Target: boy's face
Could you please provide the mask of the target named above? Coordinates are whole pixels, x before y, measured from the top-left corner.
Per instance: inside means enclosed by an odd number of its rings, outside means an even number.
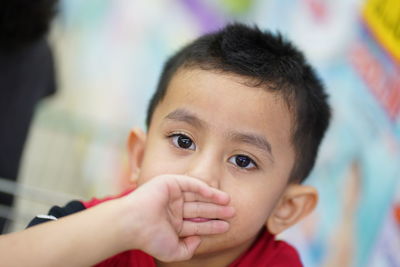
[[[294,161],[294,152],[291,142],[291,116],[281,97],[260,88],[246,86],[246,79],[236,75],[195,69],[184,69],[175,74],[169,85],[166,96],[157,107],[153,115],[146,142],[138,180],[139,185],[161,174],[182,174],[195,177],[229,194],[231,198],[230,204],[236,209],[236,216],[229,221],[230,227],[229,231],[223,234],[203,237],[201,245],[196,251],[196,255],[207,254],[214,252],[239,254],[250,246],[273,211],[275,206],[285,190]]]

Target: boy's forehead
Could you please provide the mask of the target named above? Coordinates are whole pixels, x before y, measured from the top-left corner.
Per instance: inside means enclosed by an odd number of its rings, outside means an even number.
[[[165,97],[161,102],[166,106],[182,105],[195,106],[201,104],[210,108],[214,108],[214,112],[222,113],[239,112],[244,114],[247,113],[252,117],[248,120],[266,119],[264,121],[268,124],[268,118],[274,113],[278,113],[287,118],[292,122],[292,114],[283,96],[266,85],[260,85],[260,83],[249,77],[242,76],[234,73],[230,73],[219,70],[204,70],[197,68],[185,68],[177,71],[171,80],[167,89]],[[225,102],[231,105],[220,105]]]
[[[186,68],[180,68],[172,77],[166,91],[166,96],[184,95],[189,98],[193,95],[197,95],[197,92],[201,92],[204,87],[212,88],[212,95],[209,97],[216,96],[227,99],[239,98],[244,95],[242,91],[246,91],[250,94],[256,94],[261,97],[258,103],[263,104],[262,97],[264,95],[273,96],[273,97],[277,104],[281,104],[283,99],[281,95],[269,89],[268,84],[264,85],[257,80],[253,78],[237,74],[216,69],[206,70],[194,67],[188,67]],[[174,100],[170,98],[165,101],[167,102]],[[228,90],[219,90],[217,89],[228,88]]]

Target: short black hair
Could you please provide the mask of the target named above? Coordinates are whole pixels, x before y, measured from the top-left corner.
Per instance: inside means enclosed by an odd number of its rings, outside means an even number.
[[[253,82],[254,87],[263,86],[270,92],[274,92],[282,96],[292,114],[293,121],[292,130],[292,142],[295,152],[295,162],[290,175],[289,182],[300,183],[305,180],[313,168],[321,141],[328,127],[331,115],[330,109],[327,99],[328,97],[320,80],[301,52],[280,34],[267,31],[261,31],[257,26],[249,26],[238,23],[226,25],[222,30],[200,37],[180,50],[166,61],[156,90],[149,104],[146,123],[149,128],[155,108],[165,96],[169,84],[173,76],[179,69],[188,68],[198,68],[208,70],[215,70],[247,77]]]

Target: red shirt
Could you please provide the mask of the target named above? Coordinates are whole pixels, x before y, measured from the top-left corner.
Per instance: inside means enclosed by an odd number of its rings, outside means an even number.
[[[264,267],[270,266],[277,267],[299,267],[303,266],[296,250],[289,244],[283,241],[276,241],[274,236],[267,231],[263,231],[258,238],[250,248],[232,263],[228,267],[247,267],[251,266]],[[156,267],[155,261],[153,257],[139,250],[130,250],[118,254],[101,262],[94,266],[98,267],[115,266],[140,267]],[[110,197],[103,199],[93,199],[88,202],[83,202],[86,209],[104,202],[124,195],[130,192],[127,192],[117,197]]]

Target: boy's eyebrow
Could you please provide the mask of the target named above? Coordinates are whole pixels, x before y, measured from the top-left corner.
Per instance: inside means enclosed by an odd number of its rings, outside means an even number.
[[[194,126],[198,128],[203,128],[204,126],[204,122],[197,117],[192,113],[185,109],[179,108],[168,114],[165,118],[171,120],[180,121],[185,122]]]
[[[262,136],[250,133],[243,133],[234,131],[229,133],[230,140],[231,139],[240,142],[246,143],[254,146],[257,147],[262,150],[267,152],[271,157],[273,160],[272,148],[270,143]]]

